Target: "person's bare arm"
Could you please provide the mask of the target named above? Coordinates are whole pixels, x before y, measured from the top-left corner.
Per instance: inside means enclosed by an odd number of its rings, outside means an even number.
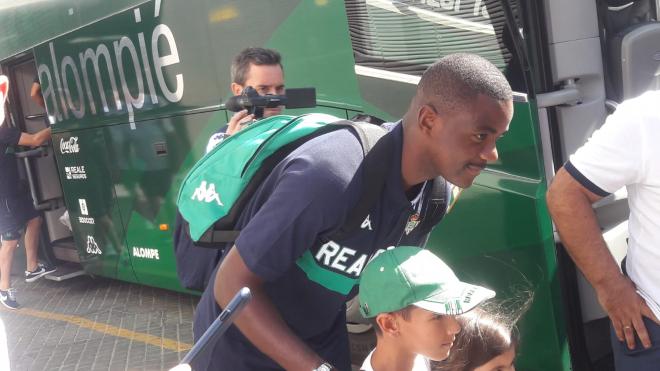
[[[598,299],[610,318],[619,340],[627,342],[629,348],[634,348],[635,342],[634,331],[636,331],[644,347],[648,348],[652,345],[642,319],[642,315],[659,322],[636,291],[633,282],[621,273],[604,240],[591,204],[602,198],[584,187],[562,167],[555,177],[548,191],[547,200],[549,210],[563,243],[573,260],[596,290]]]
[[[42,94],[40,84],[36,82],[33,82],[31,89],[30,95],[33,101],[35,101],[39,106],[44,107],[45,107],[45,103]]]
[[[33,134],[25,133],[26,132],[21,133],[18,144],[24,146],[36,147],[41,145],[45,142],[51,138],[51,128],[47,128]]]
[[[284,322],[274,306],[263,290],[263,281],[256,275],[250,271],[239,254],[238,250],[235,245],[223,260],[216,276],[214,284],[214,292],[216,300],[222,309],[226,306],[237,291],[244,287],[249,287],[252,292],[252,299],[239,315],[235,323],[240,330],[250,341],[256,347],[286,370],[311,371],[323,363],[322,359],[294,334]]]

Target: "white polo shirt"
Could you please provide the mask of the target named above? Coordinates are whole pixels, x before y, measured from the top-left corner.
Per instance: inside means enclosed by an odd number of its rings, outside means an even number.
[[[417,355],[414,361],[413,367],[411,371],[430,371],[431,367],[429,359],[421,355]],[[360,371],[378,371],[373,369],[371,362],[371,358],[373,354],[375,349],[368,354],[368,355],[363,362],[362,367],[361,365]]]
[[[626,186],[630,211],[629,222],[629,246],[626,263],[626,270],[632,281],[637,285],[638,291],[658,318],[660,318],[660,91],[653,91],[623,102],[612,115],[608,117],[604,125],[594,133],[587,143],[572,156],[564,168],[579,182],[594,193],[604,196]]]

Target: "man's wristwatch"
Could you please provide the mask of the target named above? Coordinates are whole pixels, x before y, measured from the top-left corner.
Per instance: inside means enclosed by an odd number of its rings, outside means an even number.
[[[326,362],[323,363],[316,368],[311,371],[330,371],[334,370],[334,367],[330,364]]]

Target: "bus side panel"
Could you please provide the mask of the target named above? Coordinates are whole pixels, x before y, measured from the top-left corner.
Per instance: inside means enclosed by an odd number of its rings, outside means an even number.
[[[111,139],[108,148],[109,155],[113,160],[112,167],[119,180],[115,185],[117,200],[127,234],[126,238],[128,250],[138,281],[145,284],[170,289],[183,290],[178,281],[173,251],[172,231],[176,207],[176,198],[180,184],[196,159],[203,155],[207,139],[213,131],[222,126],[227,120],[225,111],[216,111],[194,114],[168,117],[140,122],[136,129],[132,130],[129,125],[117,125],[106,128],[106,132]]]
[[[100,129],[90,129],[65,133],[57,133],[53,135],[53,143],[59,169],[65,201],[68,209],[74,236],[81,263],[87,272],[96,275],[136,282],[125,245],[125,234],[115,195],[114,183],[116,179],[110,170],[115,159],[110,156],[108,150],[108,141]]]

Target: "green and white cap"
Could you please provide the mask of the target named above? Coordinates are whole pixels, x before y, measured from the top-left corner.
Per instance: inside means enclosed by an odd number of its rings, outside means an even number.
[[[383,252],[371,261],[365,268],[361,276],[359,290],[360,311],[365,318],[375,317],[377,314],[397,311],[412,305],[442,315],[460,315],[474,308],[484,301],[494,297],[496,292],[486,288],[462,282],[456,276],[449,266],[430,251],[411,246],[401,246]]]

